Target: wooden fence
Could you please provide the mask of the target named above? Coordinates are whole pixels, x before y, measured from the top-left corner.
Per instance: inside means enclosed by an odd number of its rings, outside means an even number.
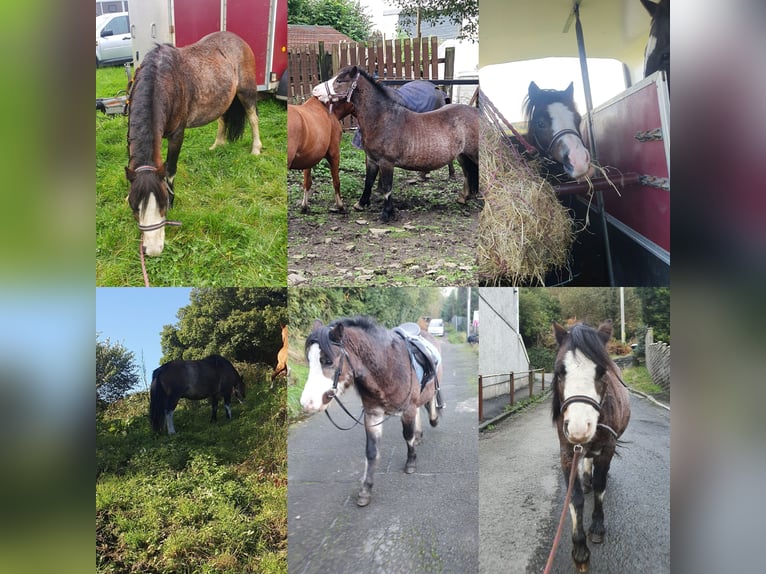
[[[454,58],[454,49],[447,48],[447,57],[438,59],[438,39],[432,36],[428,38],[410,38],[362,43],[331,44],[326,46],[321,42],[315,44],[290,46],[288,53],[289,86],[288,99],[290,103],[300,104],[310,97],[312,87],[331,78],[338,70],[347,65],[357,65],[379,80],[391,80],[408,81],[418,79],[431,80],[438,84],[440,62],[445,64],[445,78],[452,78],[452,73]]]

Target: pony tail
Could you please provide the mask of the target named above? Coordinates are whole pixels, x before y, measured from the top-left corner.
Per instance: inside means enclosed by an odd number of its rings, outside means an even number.
[[[241,138],[244,132],[246,116],[246,111],[238,96],[235,96],[229,108],[223,115],[223,119],[225,126],[226,139],[230,142],[236,141]]]
[[[157,377],[157,372],[155,371],[150,388],[150,397],[149,416],[152,429],[156,432],[160,433],[164,430],[165,424],[166,396]]]

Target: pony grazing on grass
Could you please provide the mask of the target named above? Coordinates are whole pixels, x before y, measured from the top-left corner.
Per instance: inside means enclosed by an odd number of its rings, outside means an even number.
[[[245,398],[245,386],[240,375],[231,363],[221,355],[211,355],[201,360],[175,360],[164,364],[153,371],[150,389],[150,399],[149,416],[153,431],[160,432],[166,428],[170,436],[176,432],[173,423],[173,413],[181,397],[199,401],[209,397],[212,407],[211,421],[217,421],[217,411],[218,399],[222,396],[227,418],[231,420],[231,398],[233,394],[241,398]]]
[[[147,256],[159,256],[163,250],[167,210],[173,206],[175,177],[178,159],[186,128],[200,127],[218,119],[218,129],[215,141],[210,149],[241,137],[246,119],[250,122],[253,134],[252,154],[258,155],[261,150],[256,106],[257,92],[254,54],[246,42],[231,32],[215,32],[184,48],[176,48],[170,45],[160,45],[147,53],[135,75],[129,97],[128,142],[129,163],[125,170],[130,186],[128,201],[143,237],[143,250]],[[162,161],[162,138],[168,141],[166,163]]]
[[[554,323],[554,333],[558,344],[552,387],[552,417],[558,433],[562,471],[567,482],[572,468],[575,445],[581,445],[584,458],[582,482],[577,475],[573,486],[570,511],[573,526],[572,539],[572,557],[578,570],[583,573],[589,566],[590,552],[587,545],[583,519],[584,492],[594,491],[594,507],[588,536],[593,544],[603,543],[605,534],[603,503],[608,473],[620,437],[627,428],[630,418],[630,396],[622,380],[619,367],[610,359],[606,346],[612,335],[612,322],[608,321],[601,324],[597,330],[584,324],[577,324],[568,332],[560,325]]]

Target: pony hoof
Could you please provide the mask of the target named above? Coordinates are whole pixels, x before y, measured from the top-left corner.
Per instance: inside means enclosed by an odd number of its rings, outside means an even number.
[[[365,211],[365,206],[360,205],[358,202],[352,206],[354,210],[359,212],[364,211]]]
[[[371,493],[367,492],[360,492],[357,499],[357,505],[360,507],[365,507],[370,503],[371,499]]]
[[[604,534],[602,533],[598,533],[590,532],[588,537],[591,542],[595,544],[599,544],[603,543],[604,539]]]
[[[309,213],[309,209],[308,205],[301,205],[300,208],[300,212],[303,214],[307,214]]]
[[[407,463],[405,467],[405,473],[408,474],[412,474],[416,471],[416,467],[415,463]]]
[[[576,564],[576,569],[577,567],[578,572],[584,573],[588,571],[589,569],[589,562],[587,562],[580,564]]]
[[[337,206],[329,208],[330,213],[346,213],[346,209],[345,206]]]

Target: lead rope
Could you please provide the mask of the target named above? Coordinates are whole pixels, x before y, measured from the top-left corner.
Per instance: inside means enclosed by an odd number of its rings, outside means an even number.
[[[577,474],[577,468],[579,456],[583,450],[580,444],[574,445],[574,454],[569,478],[569,482],[564,504],[556,533],[550,553],[545,567],[544,574],[549,574],[552,566],[554,557],[559,544],[565,519],[567,508],[568,510],[575,478]]]

